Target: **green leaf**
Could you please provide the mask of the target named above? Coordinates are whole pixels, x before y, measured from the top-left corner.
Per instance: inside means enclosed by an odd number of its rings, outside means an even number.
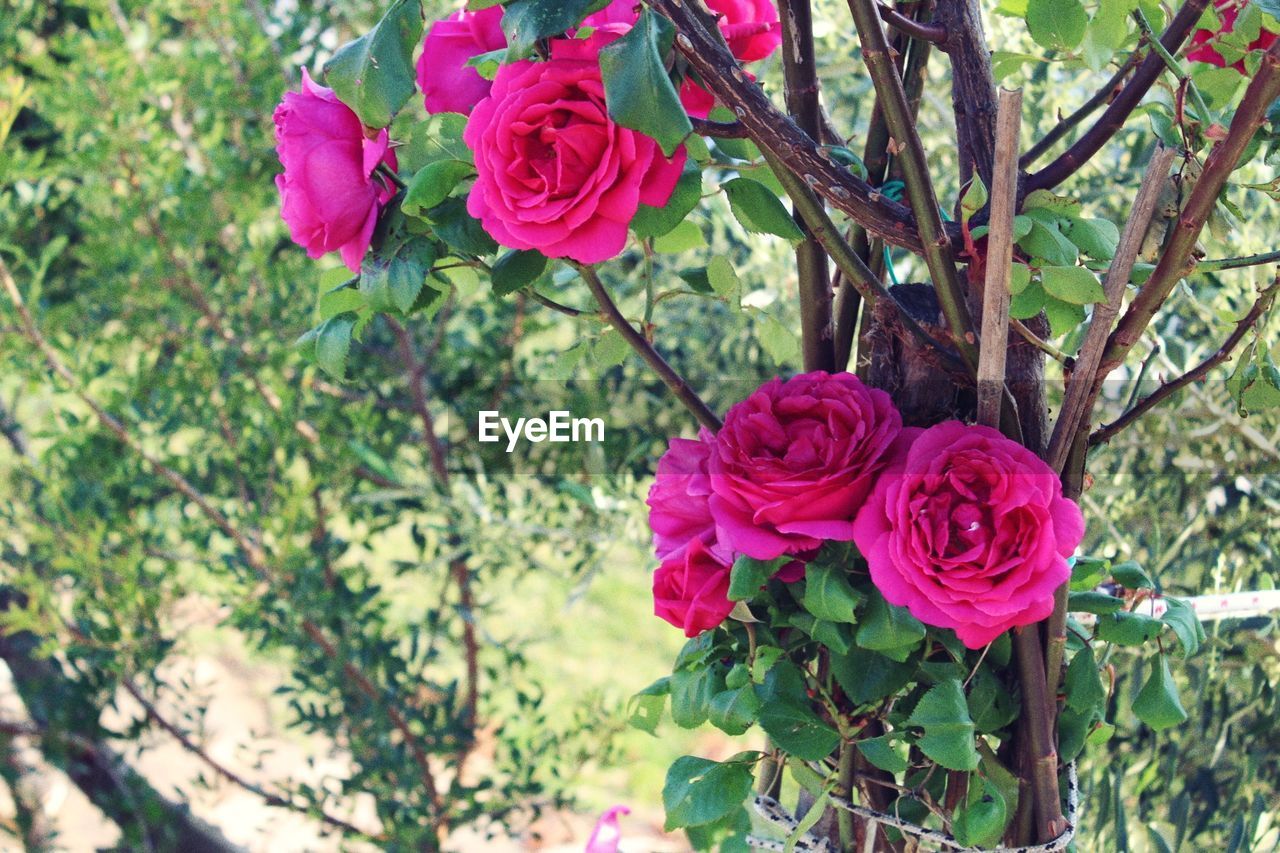
[[[1087,305],[1103,301],[1105,296],[1101,283],[1093,272],[1081,266],[1046,266],[1041,271],[1041,280],[1043,288],[1048,294],[1066,302],[1077,305]]]
[[[684,139],[694,129],[668,73],[665,58],[671,50],[674,33],[673,23],[645,7],[635,25],[624,35],[601,50],[599,60],[609,114],[617,124],[640,132],[656,140],[667,157],[671,157]]]
[[[631,352],[631,347],[619,332],[613,329],[608,329],[597,339],[592,349],[592,356],[598,366],[605,368],[610,368],[622,364]]]
[[[1015,261],[1011,266],[1009,288],[1011,295],[1016,296],[1026,290],[1031,281],[1031,269],[1026,265]]]
[[[858,645],[865,649],[877,651],[899,662],[905,661],[911,652],[925,637],[925,626],[904,608],[891,605],[877,592],[872,592],[856,637]]]
[[[850,700],[859,705],[864,705],[878,701],[895,693],[909,683],[916,670],[916,666],[895,661],[877,652],[855,647],[844,656],[831,656],[830,665],[832,675]]]
[[[1070,51],[1079,46],[1084,37],[1088,21],[1088,16],[1082,3],[1077,0],[1027,0],[1026,20],[1029,32],[1036,43],[1049,50]]]
[[[840,737],[837,731],[819,718],[808,705],[782,701],[765,703],[759,714],[760,725],[780,749],[800,759],[815,761],[824,759],[832,753],[840,743]]]
[[[909,765],[906,755],[895,746],[895,740],[890,734],[878,737],[862,739],[856,742],[857,748],[870,763],[881,770],[894,774],[906,771]]]
[[[1112,566],[1111,573],[1114,580],[1121,585],[1129,589],[1154,589],[1154,583],[1148,574],[1135,561],[1125,561]]]
[[[505,296],[515,292],[537,280],[546,268],[548,259],[537,250],[510,250],[494,263],[491,272],[491,279],[495,294]]]
[[[464,257],[476,257],[489,255],[497,251],[498,245],[483,228],[480,223],[467,212],[465,199],[450,197],[427,213],[435,235],[447,244],[452,251]]]
[[[653,247],[656,252],[667,254],[677,254],[707,245],[701,228],[693,221],[687,219],[678,223],[675,227],[665,234],[654,239]]]
[[[1139,646],[1151,641],[1160,633],[1164,624],[1158,620],[1144,615],[1126,612],[1120,612],[1097,616],[1096,632],[1099,639],[1125,646]]]
[[[1106,694],[1092,650],[1087,645],[1076,653],[1067,668],[1064,681],[1067,706],[1080,713],[1093,712],[1101,715],[1106,698]]]
[[[784,556],[773,560],[764,561],[741,554],[732,565],[728,595],[729,599],[735,601],[744,601],[752,599],[768,581],[782,566],[793,558]]]
[[[421,39],[423,27],[423,16],[420,0],[396,0],[370,32],[341,47],[324,66],[323,72],[326,82],[334,91],[338,98],[355,112],[363,124],[373,128],[386,128],[397,112],[417,90],[413,54]]]
[[[525,58],[531,55],[535,44],[541,39],[562,34],[578,25],[588,12],[592,0],[515,0],[505,7],[500,25],[507,39],[508,49],[507,62]]]
[[[800,342],[792,327],[770,314],[765,316],[759,330],[759,343],[776,365],[794,364],[800,355]]]
[[[396,311],[405,315],[413,308],[425,284],[428,273],[437,256],[435,245],[430,240],[411,236],[406,239],[392,239],[366,257],[362,263],[359,289],[368,305],[374,311]]]
[[[674,671],[670,679],[672,720],[680,727],[689,729],[698,727],[709,718],[711,701],[715,695],[725,689],[722,667],[710,666],[703,668]]]
[[[922,697],[906,723],[911,726],[921,727],[924,731],[916,743],[924,754],[946,769],[970,771],[978,766],[979,756],[975,748],[975,726],[970,717],[963,690],[958,680],[948,680],[938,684]]]
[[[1076,556],[1072,562],[1070,587],[1072,591],[1086,591],[1091,590],[1099,584],[1109,574],[1111,563],[1109,559],[1084,556]]]
[[[864,596],[852,588],[842,568],[810,562],[805,568],[805,589],[802,603],[805,609],[819,619],[835,622],[855,623],[856,619],[854,613],[857,606],[864,600]]]
[[[1167,609],[1161,617],[1161,621],[1172,629],[1182,646],[1184,659],[1196,653],[1206,636],[1202,624],[1189,603],[1184,599],[1169,597],[1164,599]]]
[[[1038,282],[1033,282],[1019,293],[1013,296],[1010,302],[1010,316],[1017,319],[1027,319],[1037,316],[1043,309],[1046,297],[1042,287]]]
[[[1097,260],[1109,261],[1113,258],[1119,242],[1119,232],[1115,224],[1108,220],[1092,218],[1073,218],[1067,221],[1066,237],[1086,255]]]
[[[628,704],[628,724],[634,728],[655,736],[670,690],[670,677],[663,677],[632,696]]]
[[[989,848],[998,842],[1012,816],[1008,811],[1005,799],[995,787],[983,785],[983,793],[976,801],[970,800],[957,808],[952,821],[952,833],[957,841],[966,846],[983,849]]]
[[[1185,722],[1189,717],[1182,706],[1165,655],[1159,654],[1156,661],[1152,663],[1150,674],[1146,682],[1133,701],[1132,710],[1139,719],[1155,730],[1159,731]]]
[[[666,830],[712,823],[727,815],[742,804],[750,794],[753,780],[748,765],[742,761],[716,762],[693,756],[683,756],[675,761],[668,771],[662,794],[666,815]]]
[[[1085,310],[1083,306],[1058,299],[1051,296],[1045,299],[1044,310],[1050,325],[1050,333],[1052,337],[1060,337],[1074,330],[1085,319]]]
[[[318,305],[319,320],[324,321],[343,313],[358,311],[365,306],[365,299],[358,289],[350,287],[340,287],[322,295]]]
[[[748,232],[769,234],[781,237],[793,243],[799,243],[804,237],[803,233],[779,199],[763,183],[747,178],[738,177],[721,184],[728,198],[732,213]]]
[[[418,216],[428,209],[435,207],[445,200],[460,182],[476,173],[474,166],[469,162],[453,159],[442,159],[426,164],[415,174],[407,189],[400,208],[409,216]]]
[[[1076,263],[1078,251],[1074,244],[1069,241],[1054,224],[1047,224],[1042,221],[1032,220],[1032,225],[1026,236],[1018,239],[1017,244],[1032,257],[1042,259],[1049,265],[1067,266]]]
[[[668,233],[683,221],[690,212],[697,207],[702,195],[702,178],[701,169],[690,160],[681,176],[671,196],[663,207],[657,207],[641,204],[631,222],[631,229],[641,239],[659,237]]]
[[[317,329],[315,340],[315,355],[317,364],[328,374],[335,379],[342,379],[345,375],[345,368],[356,318],[355,314],[347,313],[338,315],[327,320]]]
[[[713,697],[710,704],[708,717],[711,723],[729,735],[737,736],[746,732],[755,721],[762,704],[751,684],[734,689],[721,691]]]
[[[979,176],[975,174],[971,180],[960,200],[961,216],[962,223],[966,223],[987,204],[989,195],[985,185]]]
[[[1083,612],[1097,614],[1105,614],[1116,613],[1124,608],[1125,604],[1123,599],[1104,593],[1088,591],[1089,592],[1069,592],[1068,611],[1074,613]]]
[[[979,732],[985,733],[998,731],[1006,726],[1016,718],[1019,708],[1019,704],[1015,694],[987,667],[980,667],[974,674],[970,683],[967,701],[970,716]]]
[[[710,259],[705,270],[711,290],[719,296],[736,304],[740,299],[742,286],[737,274],[729,260],[722,255],[716,255]]]

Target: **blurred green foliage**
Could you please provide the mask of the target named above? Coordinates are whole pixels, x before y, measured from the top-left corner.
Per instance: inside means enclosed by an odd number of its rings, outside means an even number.
[[[5,611],[6,632],[28,631],[56,661],[73,698],[48,724],[87,738],[138,737],[153,719],[110,733],[98,719],[124,685],[184,707],[196,722],[202,711],[157,673],[165,660],[197,651],[171,619],[176,604],[197,595],[228,607],[228,623],[291,674],[281,688],[295,725],[343,746],[353,770],[328,790],[274,780],[299,809],[340,814],[350,796],[372,794],[384,845],[417,846],[434,815],[416,761],[386,711],[397,707],[441,768],[483,736],[493,762],[462,776],[439,775],[450,824],[516,833],[541,811],[580,798],[593,808],[608,804],[583,778],[656,805],[662,772],[688,735],[663,724],[659,743],[623,729],[622,698],[665,672],[680,639],[650,616],[642,495],[665,435],[692,433],[693,425],[637,360],[622,355],[594,314],[568,320],[524,296],[500,298],[460,272],[451,299],[430,322],[410,323],[405,340],[379,319],[352,348],[345,383],[328,378],[293,349],[293,340],[316,322],[316,300],[343,272],[320,272],[289,239],[277,211],[271,113],[283,90],[378,18],[381,2],[10,0],[0,20],[0,123],[14,109],[13,131],[0,145],[0,248],[47,338],[94,398],[268,553],[276,585],[254,576],[228,537],[106,431],[16,332],[16,314],[0,310],[0,428],[0,573],[26,605]],[[1274,618],[1211,625],[1206,652],[1176,670],[1190,721],[1157,735],[1127,713],[1146,664],[1117,653],[1112,740],[1085,753],[1082,850],[1269,850],[1277,842],[1277,667]],[[1280,536],[1280,425],[1274,416],[1241,417],[1226,394],[1224,368],[1093,455],[1087,552],[1142,562],[1166,591],[1183,594],[1271,587]],[[610,272],[625,311],[637,317],[652,286],[659,346],[720,411],[760,378],[797,366],[791,253],[785,242],[742,233],[717,194],[648,257],[634,250]],[[547,383],[575,376],[566,408],[616,407],[606,448],[566,446],[515,473],[499,449],[450,454],[451,483],[435,478],[401,345],[408,340],[439,435],[455,435],[478,407],[544,410]],[[1196,276],[1180,290],[1147,342],[1146,388],[1207,356],[1246,307],[1265,269]],[[1029,145],[1111,73],[1037,49],[1018,20],[993,14],[988,23],[1008,83],[1026,90],[1025,142]],[[822,74],[834,123],[859,139],[871,102],[842,3],[816,2]],[[1122,220],[1151,141],[1152,125],[1138,118],[1070,187],[1090,215]],[[920,119],[945,207],[960,192],[941,61],[935,60]],[[1253,194],[1238,190],[1231,201],[1251,214],[1213,238],[1213,257],[1272,249],[1277,219]],[[467,717],[462,636],[469,620],[480,638],[481,733]],[[568,305],[587,304],[579,285],[551,278],[541,292]],[[472,606],[462,604],[448,566],[461,559],[472,578]],[[304,617],[336,642],[339,658],[323,655],[302,627]],[[342,659],[368,672],[379,689],[373,698],[353,685]],[[700,290],[679,274],[716,266],[718,257],[731,262]],[[413,151],[421,112],[411,111],[394,134]],[[1133,391],[1133,373],[1106,391],[1116,410]],[[901,281],[923,277],[919,260],[894,256]],[[776,58],[761,73],[776,90]]]

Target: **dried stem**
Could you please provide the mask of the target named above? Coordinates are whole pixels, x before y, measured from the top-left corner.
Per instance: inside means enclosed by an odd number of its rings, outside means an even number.
[[[983,301],[981,346],[977,374],[977,414],[979,423],[996,427],[999,423],[1003,395],[1009,325],[1010,279],[1013,248],[1013,232],[1017,203],[1018,161],[1018,142],[1021,123],[1022,90],[999,92],[999,101],[990,203]]]

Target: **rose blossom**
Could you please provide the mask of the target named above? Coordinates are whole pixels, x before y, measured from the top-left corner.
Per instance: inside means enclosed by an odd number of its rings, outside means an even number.
[[[708,0],[707,5],[712,12],[721,16],[719,26],[734,56],[743,61],[753,61],[766,58],[780,46],[782,38],[778,12],[773,0]]]
[[[710,459],[711,511],[723,540],[736,551],[763,560],[816,549],[824,540],[849,541],[853,536],[853,519],[886,462],[885,454],[901,429],[901,417],[885,392],[867,387],[852,374],[817,371],[784,381],[773,379],[729,410]]]
[[[693,539],[682,554],[667,558],[655,572],[652,579],[655,615],[684,630],[686,637],[693,637],[704,631],[717,627],[732,611],[734,604],[728,598],[730,567],[713,554],[701,539]]]
[[[618,849],[621,838],[621,834],[618,824],[620,816],[630,815],[631,811],[626,805],[614,805],[604,812],[597,821],[592,833],[587,842],[584,853],[618,853]]]
[[[1055,590],[1071,576],[1067,560],[1084,536],[1084,521],[1077,505],[1063,497],[1059,478],[1038,456],[993,429],[948,421],[925,430],[905,429],[896,446],[893,460],[855,521],[855,542],[869,564],[872,580],[890,604],[907,607],[922,623],[953,629],[968,648],[985,646],[1010,627],[1031,624],[1050,615]]]
[[[338,249],[345,264],[355,273],[368,249],[380,207],[394,196],[395,190],[373,175],[376,165],[385,163],[395,170],[397,163],[385,128],[370,140],[356,114],[338,99],[332,90],[314,83],[303,68],[301,92],[287,92],[273,113],[278,156],[285,172],[275,178],[281,198],[282,217],[288,226],[292,240],[305,248],[313,259]]]
[[[474,151],[478,176],[468,198],[468,210],[501,245],[517,249],[536,249],[551,257],[567,257],[582,263],[596,263],[616,256],[625,246],[629,224],[641,203],[659,207],[667,202],[679,177],[686,155],[683,147],[669,160],[652,138],[617,125],[609,118],[598,60],[599,50],[618,33],[599,29],[587,39],[553,39],[550,60],[542,62],[521,61],[500,67],[489,96],[475,106],[463,135],[464,141]]]
[[[489,93],[491,83],[482,77],[474,67],[468,67],[467,63],[475,56],[505,48],[507,44],[501,25],[503,10],[501,6],[494,6],[475,12],[460,10],[432,24],[424,40],[422,53],[417,62],[417,81],[424,94],[425,107],[428,113],[453,112],[466,114]]]
[[[1202,29],[1195,31],[1190,44],[1195,48],[1187,53],[1188,60],[1210,64],[1219,67],[1226,67],[1226,60],[1210,42],[1220,34],[1232,32],[1240,11],[1247,5],[1247,0],[1219,0],[1215,5],[1215,10],[1221,20],[1221,29],[1217,31]],[[1258,37],[1246,46],[1246,51],[1269,49],[1277,39],[1277,35],[1262,28]],[[1243,57],[1231,66],[1243,74],[1246,70]]]
[[[667,452],[659,459],[654,480],[646,500],[656,556],[661,561],[680,556],[693,540],[699,540],[717,552],[715,525],[710,513],[709,498],[711,492],[707,466],[714,437],[704,428],[697,439],[671,438]],[[720,554],[724,562],[733,562],[728,552]]]

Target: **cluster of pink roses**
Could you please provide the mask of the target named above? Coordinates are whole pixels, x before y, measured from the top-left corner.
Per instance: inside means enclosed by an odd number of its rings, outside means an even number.
[[[1199,29],[1193,35],[1191,42],[1192,48],[1187,55],[1190,60],[1209,64],[1219,67],[1226,67],[1226,60],[1213,43],[1219,35],[1233,32],[1239,14],[1248,4],[1248,0],[1217,0],[1214,5],[1221,22],[1220,30]],[[1244,46],[1246,51],[1265,50],[1271,47],[1277,39],[1278,35],[1263,28],[1256,39]],[[1243,74],[1247,71],[1242,57],[1230,66]]]
[[[609,116],[599,64],[599,50],[632,28],[638,17],[634,0],[615,0],[583,21],[587,38],[553,38],[547,60],[522,60],[501,65],[492,83],[468,64],[476,56],[506,49],[501,7],[455,13],[430,27],[416,68],[427,111],[469,114],[463,141],[474,151],[477,174],[466,208],[499,244],[513,249],[535,249],[547,255],[593,264],[619,255],[639,205],[661,206],[669,200],[686,158],[683,146],[668,158],[650,137],[615,124]],[[367,251],[380,209],[395,193],[377,172],[378,164],[396,165],[385,130],[370,133],[332,91],[311,81],[305,74],[301,92],[288,92],[275,114],[277,150],[285,173],[277,178],[290,236],[314,257],[337,250],[353,273]],[[730,48],[742,62],[766,58],[781,44],[780,24],[773,0],[709,0]],[[705,118],[715,100],[688,78],[680,89],[688,113]]]
[[[704,430],[697,440],[673,439],[661,460],[648,499],[655,549],[661,563],[652,580],[656,614],[693,636],[722,623],[734,606],[727,596],[732,563],[740,554],[765,561],[794,554],[779,580],[799,580],[798,568],[826,541],[853,541],[867,561],[872,581],[890,603],[905,607],[926,624],[953,629],[968,648],[982,647],[1008,628],[1044,619],[1052,609],[1053,593],[1071,574],[1067,561],[1083,537],[1084,523],[1077,505],[1063,497],[1059,478],[1036,455],[992,429],[949,421],[926,429],[906,428],[887,394],[846,373],[812,372],[784,381],[773,379],[727,412],[723,428],[715,435]]]

